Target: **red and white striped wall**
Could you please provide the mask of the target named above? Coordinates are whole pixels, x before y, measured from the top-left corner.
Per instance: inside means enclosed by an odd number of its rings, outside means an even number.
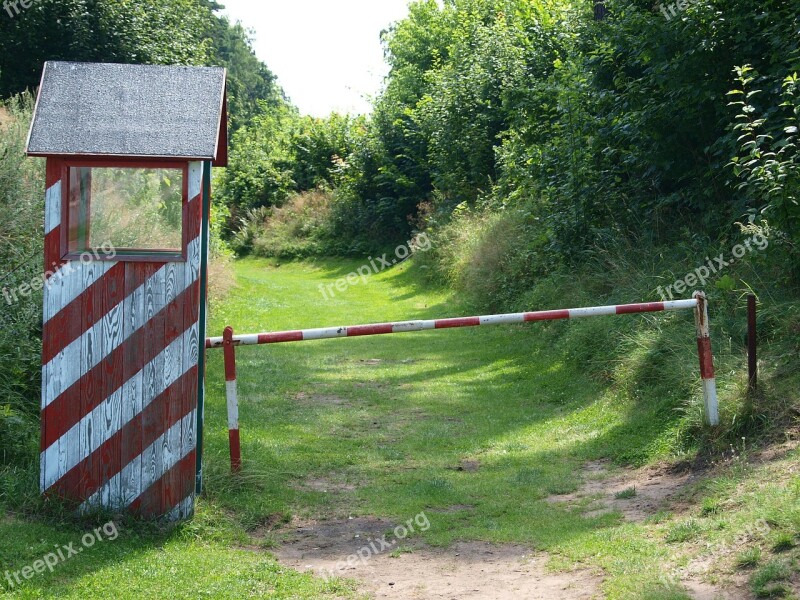
[[[60,159],[49,158],[47,168],[45,270],[50,275],[44,293],[42,379],[41,491],[79,504],[84,509],[95,507],[126,509],[145,516],[185,517],[193,513],[195,486],[198,389],[202,375],[197,368],[202,347],[200,320],[201,237],[203,225],[203,162],[191,162],[188,171],[188,201],[184,205],[184,225],[188,246],[186,262],[62,261],[61,256],[64,166]]]
[[[224,354],[232,472],[241,470],[241,451],[239,435],[238,402],[236,383],[235,346],[255,345],[365,336],[467,327],[508,324],[614,315],[618,315],[694,309],[697,328],[699,353],[704,394],[706,421],[709,425],[718,425],[719,418],[708,322],[707,302],[703,292],[696,292],[692,299],[671,301],[579,308],[433,320],[422,320],[277,332],[241,335],[235,335],[231,327],[226,328],[222,337],[207,338],[206,348],[224,348]]]

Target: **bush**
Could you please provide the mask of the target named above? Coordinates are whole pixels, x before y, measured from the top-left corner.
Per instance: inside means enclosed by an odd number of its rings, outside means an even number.
[[[322,189],[300,193],[290,198],[283,207],[275,208],[264,208],[249,211],[241,229],[234,238],[234,247],[240,254],[252,251],[254,255],[281,258],[297,258],[323,253],[326,247],[331,210],[331,198],[330,193]]]

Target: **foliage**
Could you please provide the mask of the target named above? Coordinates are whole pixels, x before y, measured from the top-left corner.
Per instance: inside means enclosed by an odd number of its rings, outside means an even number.
[[[24,152],[33,101],[29,95],[21,95],[0,106],[0,183],[0,212],[5,216],[0,236],[0,264],[4,265],[0,273],[0,386],[0,464],[18,462],[30,456],[30,451],[35,445],[31,424],[38,415],[41,377],[40,363],[41,335],[41,288],[22,294],[20,286],[42,281],[44,171],[42,159],[27,159]]]
[[[234,222],[248,209],[282,204],[295,187],[293,176],[292,153],[292,127],[298,118],[295,109],[287,105],[282,105],[277,109],[270,110],[266,105],[247,125],[242,126],[232,135],[228,169],[217,179],[220,185],[218,193],[219,201],[228,207]]]
[[[800,242],[800,151],[798,129],[800,122],[800,90],[797,73],[787,76],[783,82],[781,97],[783,101],[759,119],[755,104],[763,90],[749,88],[759,78],[752,68],[746,66],[737,69],[738,78],[741,88],[728,93],[740,99],[730,104],[739,107],[738,122],[733,128],[741,133],[738,140],[741,145],[740,153],[731,160],[734,172],[742,181],[737,187],[746,193],[752,209],[751,220],[769,219],[785,228],[792,251],[797,253]]]
[[[134,2],[127,0],[38,0],[13,18],[4,13],[0,21],[0,97],[7,97],[38,85],[44,60],[61,60],[153,64],[205,64],[210,56],[211,44],[205,33],[212,16],[212,4],[203,0],[146,0]]]
[[[258,256],[270,256],[280,258],[296,258],[322,254],[330,248],[326,227],[330,221],[331,197],[329,193],[320,189],[299,193],[289,199],[284,206],[250,213],[249,220],[237,235],[237,239],[246,232],[252,232],[251,244],[253,253]]]

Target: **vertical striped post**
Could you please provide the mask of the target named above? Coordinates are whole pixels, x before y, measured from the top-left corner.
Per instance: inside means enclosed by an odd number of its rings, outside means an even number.
[[[238,404],[236,378],[235,347],[233,343],[233,327],[226,327],[223,336],[224,363],[226,382],[226,398],[227,402],[231,469],[233,473],[239,472],[241,468],[241,451],[239,425]]]
[[[707,302],[705,292],[694,292],[693,297],[697,299],[697,305],[695,309],[695,316],[697,332],[697,340],[701,375],[703,387],[706,423],[711,426],[719,425],[719,417],[717,393],[710,334]]]

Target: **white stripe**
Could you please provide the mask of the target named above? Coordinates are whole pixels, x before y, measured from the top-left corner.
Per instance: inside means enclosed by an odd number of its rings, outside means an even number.
[[[719,414],[716,381],[714,377],[710,379],[703,379],[703,384],[704,400],[707,420],[709,425],[714,426],[719,425]]]
[[[423,326],[423,321],[409,321],[407,322],[400,322],[392,324],[392,333],[411,332],[416,331],[420,331]]]
[[[254,345],[258,344],[258,340],[259,336],[256,334],[252,334],[254,335],[249,335],[241,336],[241,345]],[[219,338],[219,342],[221,345],[224,341],[224,338]]]
[[[665,301],[664,304],[664,310],[667,311],[694,308],[696,307],[698,302],[696,298],[692,299],[685,300]]]
[[[83,283],[88,265],[83,263],[79,260],[65,262],[48,280],[44,287],[45,297],[47,304],[44,315],[44,322],[47,322],[75,300],[84,290]],[[103,262],[101,266],[105,271],[109,270],[116,262]]]
[[[480,317],[480,324],[484,325],[511,324],[516,323],[524,323],[524,313],[519,313],[517,314],[495,315],[484,316]]]
[[[238,401],[236,380],[232,381],[226,381],[226,393],[228,416],[228,426],[229,430],[239,430],[239,420]]]
[[[43,399],[45,408],[50,404],[93,368],[127,340],[136,330],[125,328],[124,333],[108,344],[98,344],[89,361],[81,362],[82,350],[93,340],[103,339],[103,320],[101,317],[96,323],[49,361],[42,371],[47,392]],[[131,294],[141,293],[149,285],[165,280],[165,275],[171,267],[168,263]],[[164,309],[169,303],[163,289],[159,289],[153,297],[155,301],[153,308],[154,314]],[[191,268],[192,277],[182,277],[175,283],[178,287],[177,295],[184,291],[195,281],[197,272]],[[107,314],[123,310],[125,299],[113,308]],[[199,238],[190,242],[190,246],[201,242]],[[71,364],[71,368],[64,367]]]
[[[193,162],[189,164],[189,168],[188,191],[189,191],[188,200],[191,201],[195,199],[200,193],[202,188],[203,175],[202,171],[203,167],[203,162]]]
[[[617,314],[616,306],[604,306],[600,307],[589,307],[585,308],[569,309],[569,317],[574,318],[598,316],[613,315]]]
[[[61,182],[60,180],[52,186],[46,191],[45,212],[45,234],[48,234],[61,225],[61,209],[62,205]]]
[[[197,339],[199,325],[195,323],[181,336],[175,340],[161,353],[105,400],[44,451],[41,456],[47,468],[43,480],[43,490],[47,490],[71,469],[88,457],[92,451],[92,446],[96,448],[103,444],[138,415],[132,415],[130,419],[109,430],[95,428],[94,433],[95,439],[92,445],[80,444],[80,432],[89,429],[94,423],[98,423],[114,404],[119,405],[118,395],[121,389],[123,402],[130,398],[136,389],[141,389],[143,373],[155,365],[164,363],[164,357],[179,350],[193,339]],[[168,377],[156,377],[154,393],[149,395],[147,386],[144,391],[142,410],[151,404],[154,399],[163,392],[196,364],[196,360],[186,362],[186,368],[174,372]],[[62,448],[74,448],[81,450],[68,453],[67,460],[60,477],[58,473],[58,460]]]
[[[181,452],[172,454],[169,460],[164,462],[159,462],[155,471],[142,466],[142,457],[152,453],[160,455],[166,436],[180,436],[184,427],[194,425],[197,411],[193,410],[180,421],[175,424],[156,440],[135,459],[128,464],[99,490],[83,503],[80,508],[80,512],[86,512],[94,508],[100,507],[117,509],[129,506],[135,501],[137,497],[125,497],[121,495],[111,496],[110,490],[120,489],[120,481],[134,477],[141,472],[141,489],[144,493],[193,450],[193,446],[184,447]]]
[[[329,339],[331,338],[346,337],[347,335],[347,327],[332,327],[330,328],[324,328],[303,330],[303,340]]]
[[[164,516],[164,520],[168,522],[173,522],[185,519],[192,515],[194,508],[194,493],[192,493],[174,507],[168,514]]]

